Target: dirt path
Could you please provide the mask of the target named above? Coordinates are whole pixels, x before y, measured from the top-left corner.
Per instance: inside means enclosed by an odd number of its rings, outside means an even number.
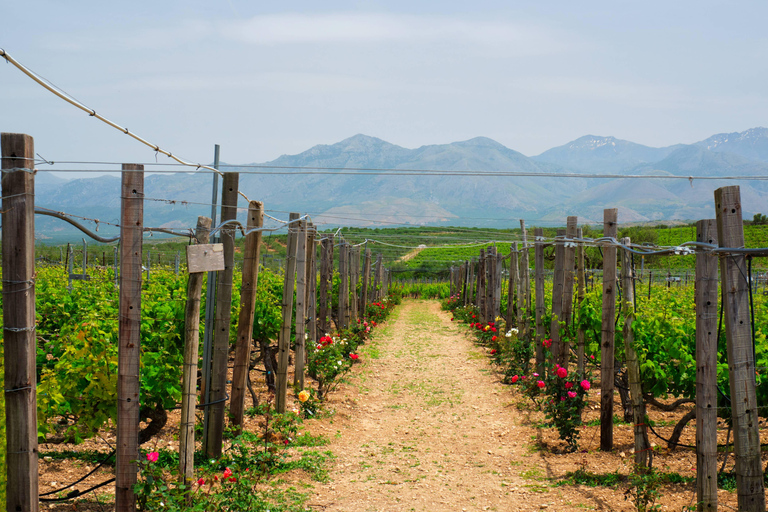
[[[336,456],[329,483],[315,486],[317,494],[310,502],[311,510],[338,511],[456,511],[563,509],[562,499],[537,481],[547,473],[544,462],[530,444],[536,430],[520,425],[521,414],[513,404],[511,394],[492,372],[483,349],[474,346],[435,301],[406,301],[364,351],[365,365],[330,405],[336,408],[335,416],[317,427],[333,440],[330,447]]]

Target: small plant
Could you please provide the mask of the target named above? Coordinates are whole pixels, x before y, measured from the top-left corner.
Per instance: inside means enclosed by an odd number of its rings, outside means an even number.
[[[635,466],[632,473],[629,476],[629,487],[625,493],[624,499],[633,503],[638,512],[653,512],[661,510],[661,505],[656,503],[662,496],[660,489],[662,483],[662,479],[659,473],[652,468],[648,468]]]
[[[568,379],[568,368],[557,365],[545,380],[546,397],[543,405],[545,414],[551,425],[557,429],[561,439],[567,443],[567,451],[577,451],[580,432],[579,428],[582,424],[581,416],[586,403],[587,391],[591,388],[591,384],[588,380]]]

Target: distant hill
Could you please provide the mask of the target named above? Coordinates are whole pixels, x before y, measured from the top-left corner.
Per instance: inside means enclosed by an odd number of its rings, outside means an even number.
[[[603,208],[620,207],[619,222],[666,221],[713,217],[713,192],[716,187],[737,184],[741,185],[745,216],[768,212],[768,181],[635,179],[559,178],[546,177],[548,173],[588,173],[667,176],[768,176],[768,129],[756,128],[737,134],[720,134],[695,144],[654,148],[610,137],[586,136],[531,158],[488,138],[478,137],[465,141],[407,149],[361,133],[332,145],[318,145],[296,155],[284,155],[266,164],[222,165],[222,170],[240,172],[240,188],[248,197],[264,201],[267,211],[279,218],[287,218],[287,211],[308,212],[319,226],[434,225],[516,227],[521,217],[530,225],[563,224],[567,215],[579,215],[581,222],[601,222]],[[212,175],[204,173],[147,175],[146,184],[145,226],[192,228],[198,215],[210,215]],[[63,181],[41,171],[37,180],[36,205],[100,220],[100,234],[116,231],[106,223],[119,223],[119,178],[109,176]],[[58,240],[64,237],[78,239],[80,235],[61,221],[39,216],[37,223],[38,234]],[[420,170],[442,170],[459,172],[450,176],[427,176],[413,172]],[[368,169],[393,169],[393,174],[370,173]],[[493,176],[497,173],[523,173],[527,176]],[[345,169],[347,174],[329,174],[328,169]],[[478,172],[491,173],[487,176],[471,175]]]

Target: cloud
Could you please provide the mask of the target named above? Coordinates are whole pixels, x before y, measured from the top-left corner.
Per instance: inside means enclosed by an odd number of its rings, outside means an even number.
[[[283,13],[257,16],[247,20],[218,23],[218,30],[221,36],[240,42],[257,45],[324,43],[356,43],[441,42],[450,41],[491,45],[512,45],[517,48],[525,48],[527,53],[548,53],[563,50],[571,46],[572,42],[566,43],[565,38],[548,28],[500,20],[468,20],[445,16],[438,16],[359,13],[306,14]]]

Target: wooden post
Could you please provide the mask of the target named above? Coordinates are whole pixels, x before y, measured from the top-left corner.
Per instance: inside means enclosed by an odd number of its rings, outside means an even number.
[[[194,468],[195,436],[194,438],[197,370],[199,351],[199,331],[202,288],[204,273],[198,273],[190,273],[188,281],[185,314],[185,337],[184,360],[182,383],[182,403],[179,440],[179,470],[180,480],[183,484],[188,486],[192,483]],[[198,244],[207,244],[212,221],[209,217],[199,216],[197,223],[195,237]]]
[[[116,478],[116,510],[120,512],[135,511],[136,501],[133,487],[137,480],[137,461],[139,456],[140,388],[140,341],[143,226],[144,174],[142,165],[123,164],[122,168],[121,205],[121,254],[118,349],[117,413]]]
[[[477,283],[477,297],[478,319],[481,323],[485,323],[487,321],[485,316],[486,306],[486,262],[485,249],[480,249],[480,253],[478,262]]]
[[[561,337],[560,357],[559,364],[567,368],[570,357],[569,333],[571,332],[570,327],[572,322],[573,306],[574,272],[576,250],[574,242],[567,242],[564,248],[564,278],[562,315],[562,319],[565,323],[565,330],[566,336]],[[577,237],[577,222],[578,218],[570,215],[567,219],[566,237],[571,240]]]
[[[475,305],[475,300],[474,296],[475,292],[475,262],[474,257],[470,262],[470,269],[468,279],[468,290],[467,295],[465,299],[465,305]]]
[[[622,250],[623,297],[622,308],[625,318],[623,329],[624,344],[630,394],[633,412],[634,430],[634,462],[642,470],[651,466],[652,454],[645,421],[645,408],[640,377],[640,366],[634,344],[634,335],[632,328],[635,313],[634,308],[634,270],[631,263],[631,254],[626,250]],[[629,238],[622,238],[622,245],[629,246],[631,241]]]
[[[37,511],[39,506],[36,376],[35,296],[34,167],[35,152],[33,137],[23,134],[2,133],[0,140],[2,155],[2,269],[5,410],[6,416],[6,505],[8,511]]]
[[[765,501],[759,432],[754,353],[750,322],[749,287],[745,255],[734,253],[720,256],[720,272],[724,294],[724,308],[734,439],[735,470],[737,477],[738,509],[742,511],[765,511]],[[733,248],[744,248],[744,240],[740,190],[738,186],[718,188],[714,193],[716,206],[718,243],[720,247]]]
[[[611,451],[613,447],[613,426],[614,370],[615,354],[614,350],[615,336],[615,316],[617,279],[616,270],[616,247],[613,242],[603,242],[603,307],[601,337],[601,451]],[[617,238],[617,219],[618,209],[604,209],[604,222],[603,237]]]
[[[517,284],[519,279],[518,268],[519,270],[518,259],[519,244],[515,242],[511,245],[510,252],[510,261],[508,287],[507,323],[508,327],[515,325],[519,330],[520,326],[513,322],[513,319],[516,319],[516,314],[515,299],[518,288]]]
[[[349,267],[349,245],[343,240],[339,247],[339,274],[340,278],[338,292],[338,328],[341,330],[348,328],[348,312],[349,290],[349,281],[348,277]]]
[[[247,215],[242,274],[240,305],[230,398],[230,413],[232,417],[231,424],[240,432],[243,421],[252,343],[255,308],[259,271],[260,252],[264,212],[263,202],[255,201],[250,201]]]
[[[375,265],[374,280],[374,297],[377,301],[381,297],[381,293],[380,286],[382,285],[381,281],[382,261],[382,254],[378,254]]]
[[[221,456],[226,408],[224,403],[226,399],[228,358],[230,342],[230,332],[233,272],[234,268],[234,249],[235,227],[230,224],[220,230],[223,247],[225,267],[223,271],[218,272],[216,287],[216,305],[213,336],[210,397],[212,404],[209,409],[210,413],[204,440],[204,451],[209,458],[217,458]],[[222,223],[236,219],[239,177],[238,173],[226,172],[223,178],[220,218]]]
[[[282,307],[282,325],[278,342],[278,368],[276,374],[276,412],[285,414],[288,380],[288,372],[290,349],[291,323],[293,310],[294,282],[296,271],[296,253],[298,233],[297,221],[300,217],[299,213],[289,213],[289,232],[287,242],[286,267],[284,281]]]
[[[316,249],[315,240],[317,231],[315,226],[310,222],[308,226],[306,249],[307,259],[306,271],[307,276],[306,278],[307,286],[305,303],[307,312],[307,327],[308,339],[311,344],[317,342],[317,296],[316,292],[317,282],[316,255]]]
[[[534,234],[535,238],[534,255],[535,274],[534,278],[535,282],[535,316],[536,330],[535,345],[536,365],[537,371],[540,375],[544,375],[545,367],[545,360],[542,342],[545,336],[545,328],[543,318],[545,313],[544,280],[544,251],[543,228],[534,228]]]
[[[519,274],[523,291],[522,306],[525,311],[525,316],[522,327],[519,333],[520,337],[528,337],[530,329],[531,295],[529,263],[529,253],[527,233],[524,220],[520,219],[522,242],[522,251],[520,261],[521,268]]]
[[[578,242],[577,255],[577,290],[577,307],[580,307],[585,297],[586,292],[585,287],[585,255],[583,242]],[[580,326],[577,330],[577,374],[582,378],[585,373],[585,332]],[[578,238],[583,238],[582,228],[578,228],[577,233]]]
[[[551,348],[553,363],[558,363],[562,360],[561,353],[561,338],[560,331],[563,318],[563,303],[565,283],[565,249],[562,237],[566,234],[565,230],[558,229],[555,244],[555,264],[553,281],[552,302],[552,315],[550,329],[550,337],[552,341]]]
[[[503,257],[497,253],[495,246],[494,249],[494,284],[493,299],[494,303],[493,316],[494,323],[497,318],[501,317],[501,303],[502,281],[502,277]]]
[[[333,237],[324,237],[321,242],[320,296],[319,317],[318,326],[322,334],[330,332],[330,320],[332,304],[330,298],[332,287],[333,263]]]
[[[306,346],[305,341],[306,323],[306,291],[307,287],[306,276],[306,270],[307,264],[306,257],[307,235],[307,220],[302,220],[298,225],[296,255],[296,303],[295,340],[294,349],[295,353],[294,374],[294,386],[301,390],[304,388],[304,371],[306,360]]]
[[[717,350],[718,294],[718,257],[709,252],[700,250],[696,252],[695,289],[696,321],[696,361],[697,367],[696,396],[697,496],[697,511],[702,512],[711,512],[717,510]],[[716,220],[710,219],[697,221],[697,242],[713,244],[717,244]]]
[[[351,309],[350,316],[350,320],[353,325],[356,324],[359,319],[358,288],[360,269],[360,247],[352,247],[350,252],[351,256],[350,267],[350,273],[351,281],[350,285],[351,291],[351,298],[350,303]]]
[[[367,307],[369,299],[369,287],[371,267],[371,250],[367,248],[365,249],[364,258],[362,285],[361,314],[365,319],[367,316]]]

